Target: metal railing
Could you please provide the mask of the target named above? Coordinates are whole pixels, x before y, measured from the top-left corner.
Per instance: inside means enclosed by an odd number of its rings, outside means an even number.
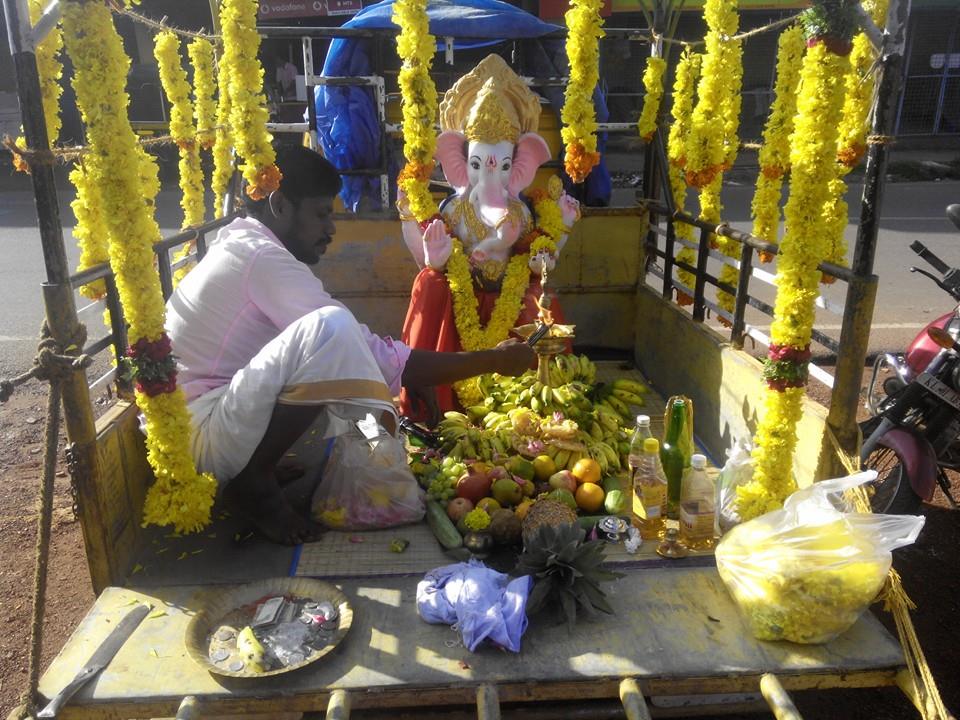
[[[660,282],[646,282],[653,287],[657,287],[665,300],[672,301],[675,290],[692,298],[691,314],[694,321],[703,322],[708,311],[728,323],[730,342],[737,347],[742,347],[747,336],[769,348],[771,338],[746,320],[747,309],[751,308],[769,318],[774,317],[774,307],[751,291],[751,282],[758,282],[775,289],[775,278],[772,273],[754,266],[755,253],[762,252],[775,257],[779,252],[779,246],[747,233],[736,230],[724,223],[718,225],[707,223],[675,207],[670,192],[665,192],[663,199],[638,198],[638,203],[650,211],[650,224],[646,241],[648,262],[645,277],[652,276]],[[861,277],[849,268],[823,261],[818,267],[825,276],[850,284],[877,281],[875,276]],[[662,137],[658,132],[650,146],[662,187],[668,188],[667,165]],[[738,258],[728,256],[710,248],[710,241],[713,234],[739,242],[740,253]],[[726,283],[707,269],[710,260],[737,269],[737,286]],[[815,327],[812,331],[812,340],[836,356],[841,350],[840,341]],[[706,289],[709,285],[734,297],[733,313],[706,298]],[[848,303],[840,304],[820,296],[815,303],[818,308],[840,317],[845,315]],[[676,236],[675,222],[684,222],[700,231],[697,243]],[[812,362],[809,374],[832,389],[834,384],[834,376]],[[679,248],[689,248],[697,253],[696,265],[692,265],[677,258]],[[689,272],[695,279],[695,286],[690,288],[675,277],[675,270]]]

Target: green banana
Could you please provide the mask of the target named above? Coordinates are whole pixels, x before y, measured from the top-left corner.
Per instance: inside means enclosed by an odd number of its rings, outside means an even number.
[[[649,388],[643,383],[627,378],[618,378],[611,383],[614,389],[620,389],[636,395],[640,395],[649,391]]]
[[[614,387],[612,395],[628,405],[638,406],[642,406],[646,403],[643,398],[635,394],[624,389]]]

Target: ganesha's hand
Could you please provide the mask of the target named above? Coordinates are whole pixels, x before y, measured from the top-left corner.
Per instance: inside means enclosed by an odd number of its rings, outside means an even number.
[[[427,227],[423,236],[423,244],[425,265],[435,270],[443,270],[450,256],[452,247],[452,238],[448,233],[444,221],[435,218]]]
[[[581,209],[578,201],[564,192],[560,197],[558,201],[561,211],[561,216],[563,223],[566,228],[570,228],[581,216]]]
[[[552,272],[556,265],[556,257],[549,253],[543,252],[539,252],[538,254],[532,255],[528,263],[528,265],[532,272],[538,275],[542,274],[544,263],[546,263],[547,272]]]
[[[398,194],[396,202],[396,207],[401,221],[405,222],[410,221],[416,221],[415,215],[413,216],[409,203],[409,199],[406,194],[402,189],[398,188]]]

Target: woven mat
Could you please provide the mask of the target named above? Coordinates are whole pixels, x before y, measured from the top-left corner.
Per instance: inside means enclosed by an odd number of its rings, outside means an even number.
[[[328,532],[319,541],[301,546],[292,564],[290,575],[318,578],[355,577],[385,577],[411,575],[422,575],[432,569],[455,561],[442,550],[426,523],[383,530],[356,532]],[[621,544],[612,544],[607,547],[606,564],[625,567],[663,566],[673,563],[696,564],[712,563],[712,553],[697,553],[685,560],[665,560],[655,553],[657,542],[646,540],[636,554],[628,554]],[[636,368],[618,361],[602,361],[597,363],[597,382],[608,382],[621,376],[646,383],[645,379]],[[651,430],[656,437],[662,436],[665,399],[652,389],[645,396],[646,403],[643,408],[632,408],[639,413],[644,412],[651,416]],[[394,553],[389,550],[390,541],[399,537],[411,542],[404,553]]]

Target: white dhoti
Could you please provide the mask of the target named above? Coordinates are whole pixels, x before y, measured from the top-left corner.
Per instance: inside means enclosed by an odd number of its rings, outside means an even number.
[[[192,451],[199,470],[212,473],[221,483],[231,479],[246,466],[265,433],[276,404],[326,405],[335,411],[323,414],[317,435],[329,437],[344,433],[346,422],[362,418],[372,409],[396,414],[389,389],[355,318],[344,308],[328,306],[309,313],[292,323],[257,353],[248,364],[234,375],[230,383],[203,394],[188,405],[193,419]]]

